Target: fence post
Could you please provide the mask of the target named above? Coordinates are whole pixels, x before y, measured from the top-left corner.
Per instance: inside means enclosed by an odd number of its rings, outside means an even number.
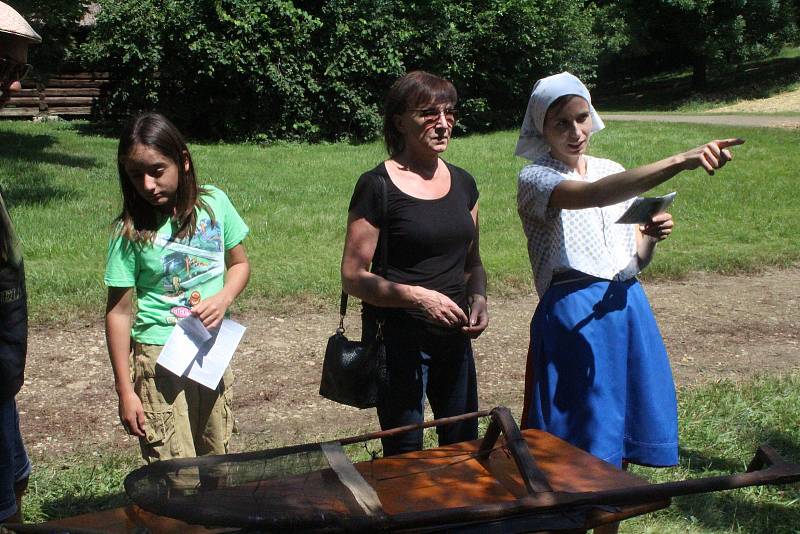
[[[48,113],[48,108],[45,91],[46,87],[44,83],[39,79],[37,79],[36,84],[37,95],[39,100],[39,116],[46,116]]]

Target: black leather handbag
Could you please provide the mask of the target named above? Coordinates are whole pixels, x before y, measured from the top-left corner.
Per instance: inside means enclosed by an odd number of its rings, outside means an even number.
[[[383,318],[379,317],[375,319],[364,317],[362,321],[375,320],[375,328],[367,328],[368,324],[363,324],[363,331],[369,334],[369,340],[362,335],[362,341],[351,341],[345,335],[344,319],[346,314],[348,295],[342,290],[340,302],[340,322],[335,334],[329,338],[326,346],[319,392],[322,396],[339,403],[361,408],[375,407],[387,378],[386,373],[386,353],[383,338]],[[386,270],[388,233],[386,230],[387,194],[385,179],[377,174],[381,184],[382,202],[381,233],[379,240],[381,244],[381,255],[378,274],[385,275]],[[376,333],[372,339],[371,332]]]
[[[328,339],[323,366],[319,392],[322,396],[339,403],[361,408],[370,408],[376,406],[381,390],[386,378],[386,355],[382,332],[382,321],[378,321],[374,340],[352,341],[345,336],[344,320],[347,298],[346,293],[342,293],[341,320],[335,334]]]

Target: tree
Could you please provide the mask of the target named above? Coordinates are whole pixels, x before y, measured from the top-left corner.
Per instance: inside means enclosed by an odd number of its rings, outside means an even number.
[[[13,7],[23,15],[42,38],[42,44],[30,48],[30,62],[34,65],[37,77],[44,80],[53,73],[58,71],[63,62],[73,60],[77,42],[84,31],[79,24],[89,5],[89,0],[17,0],[13,2]]]
[[[534,82],[539,78],[567,70],[591,84],[595,76],[597,52],[596,40],[591,30],[593,10],[584,8],[582,3],[569,0],[424,0],[403,2],[403,18],[414,30],[414,38],[409,40],[405,53],[407,69],[419,68],[432,71],[450,79],[458,90],[463,118],[458,121],[470,131],[515,127],[520,124]]]
[[[403,51],[414,33],[401,18],[400,2],[393,0],[306,0],[295,3],[320,22],[311,33],[311,45],[314,52],[313,63],[316,90],[308,105],[314,109],[322,138],[362,140],[372,138],[382,129],[382,98],[390,84],[405,72]]]
[[[617,2],[598,2],[607,6],[616,6],[625,11],[634,45],[657,57],[670,58],[691,66],[693,70],[692,82],[694,88],[700,89],[705,86],[709,66],[729,64],[764,57],[779,50],[783,45],[797,37],[797,1],[792,0],[621,0]]]
[[[450,78],[460,93],[461,123],[469,132],[518,125],[532,84],[538,77],[569,69],[588,81],[593,79],[597,49],[591,30],[593,10],[571,0],[104,0],[96,25],[82,51],[89,64],[111,72],[116,84],[112,90],[111,111],[117,114],[158,106],[166,111],[186,132],[208,137],[321,140],[374,138],[380,132],[382,102],[389,87],[401,74],[418,68]]]
[[[109,105],[114,114],[123,114],[158,107],[166,110],[186,132],[217,138],[252,132],[262,124],[269,124],[269,136],[284,138],[307,138],[315,136],[315,110],[308,105],[309,95],[317,90],[311,67],[314,54],[309,35],[320,22],[286,0],[105,0],[89,39],[81,50],[87,63],[110,71],[114,80]]]

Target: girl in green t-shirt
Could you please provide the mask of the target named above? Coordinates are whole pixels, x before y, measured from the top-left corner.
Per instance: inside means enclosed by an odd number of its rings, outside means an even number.
[[[169,120],[157,113],[146,113],[136,117],[121,134],[118,151],[118,167],[122,197],[122,208],[110,241],[104,281],[109,288],[105,319],[107,344],[119,399],[119,414],[126,432],[139,437],[143,457],[148,462],[167,458],[226,453],[233,426],[231,410],[232,374],[229,367],[215,391],[184,377],[180,377],[155,364],[160,351],[179,319],[194,314],[210,331],[218,328],[232,302],[246,286],[250,272],[249,262],[242,242],[249,230],[224,193],[213,186],[199,186],[190,154],[181,134]],[[135,319],[131,326],[134,291],[137,299]]]

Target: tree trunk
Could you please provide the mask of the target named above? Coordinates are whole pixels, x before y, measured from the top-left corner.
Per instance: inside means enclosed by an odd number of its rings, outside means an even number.
[[[707,60],[704,54],[696,54],[693,59],[692,89],[697,90],[701,90],[706,87],[707,77]]]

